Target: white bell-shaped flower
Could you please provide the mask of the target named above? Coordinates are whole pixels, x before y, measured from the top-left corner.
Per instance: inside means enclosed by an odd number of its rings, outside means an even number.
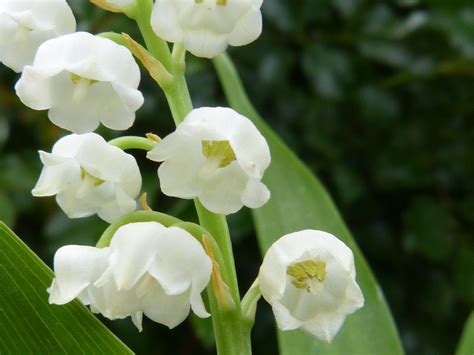
[[[36,55],[33,65],[25,67],[21,77],[16,86],[17,95],[26,106],[38,110],[49,110],[48,116],[52,122],[58,126],[69,130],[75,133],[85,133],[94,131],[101,122],[110,129],[125,130],[133,124],[135,117],[135,112],[143,103],[143,96],[137,89],[140,79],[140,71],[130,51],[126,48],[108,39],[83,32],[78,32],[46,41],[40,46]]]
[[[24,66],[32,64],[36,52],[41,43],[49,39],[76,31],[76,24],[74,16],[70,8],[65,0],[0,0],[0,61],[15,71],[20,72],[23,70]]]
[[[342,242],[334,236],[325,232],[314,230],[304,230],[283,236],[270,247],[265,256],[258,277],[259,286],[263,296],[271,305],[279,328],[283,330],[290,330],[300,328],[326,342],[331,342],[341,327],[347,315],[352,313],[363,306],[364,302],[363,295],[355,279],[355,269],[352,251]]]
[[[181,323],[188,315],[191,309],[200,317],[209,317],[202,300],[201,293],[209,283],[212,267],[212,263],[199,242],[187,232],[177,227],[167,228],[156,222],[140,222],[125,225],[119,228],[113,237],[110,246],[102,249],[73,245],[60,248],[55,255],[54,265],[56,276],[49,291],[50,295],[49,303],[64,304],[77,297],[85,304],[91,306],[91,310],[112,319],[130,317],[140,331],[143,314],[155,321],[172,328]]]
[[[151,20],[152,27],[156,34],[167,41],[175,43],[183,43],[185,48],[193,54],[199,57],[213,58],[226,50],[228,45],[239,46],[249,44],[258,38],[262,31],[262,18],[260,9],[264,0],[157,0],[153,9]]]
[[[141,191],[141,176],[137,163],[133,156],[114,146],[109,145],[102,137],[94,133],[79,135],[74,134],[63,137],[53,146],[52,153],[39,152],[41,160],[44,166],[38,181],[32,192],[33,195],[39,197],[56,195],[56,200],[65,213],[71,218],[77,218],[86,217],[97,213],[99,217],[108,222],[112,222],[122,216],[135,210],[136,206],[135,199]]]
[[[226,214],[235,213],[244,205],[251,208],[258,208],[267,202],[270,197],[270,193],[265,185],[261,181],[263,175],[271,160],[269,148],[265,139],[250,120],[229,108],[201,108],[191,111],[175,131],[156,144],[155,148],[148,153],[147,157],[152,160],[162,162],[158,170],[161,189],[166,195],[188,199],[199,197],[202,204],[209,210],[215,213]]]

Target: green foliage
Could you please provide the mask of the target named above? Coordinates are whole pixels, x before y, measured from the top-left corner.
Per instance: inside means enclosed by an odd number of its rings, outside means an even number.
[[[122,354],[132,354],[130,350],[90,313],[78,300],[61,307],[48,304],[46,289],[50,286],[53,276],[52,272],[4,223],[0,221],[0,282],[1,286],[0,291],[0,327],[2,335],[0,339],[0,354],[25,354],[29,353],[56,354],[82,353],[87,354],[97,353]]]
[[[463,332],[458,348],[455,355],[470,355],[474,353],[474,313],[472,313],[467,320]]]
[[[284,144],[261,119],[250,104],[236,75],[235,70],[228,58],[221,56],[215,60],[220,78],[232,107],[253,120],[268,141],[272,155],[272,163],[263,180],[272,192],[271,201],[261,208],[253,211],[260,245],[263,254],[282,235],[295,231],[306,229],[320,229],[334,234],[343,240],[354,251],[358,280],[365,297],[365,305],[353,315],[348,317],[341,331],[331,344],[326,344],[300,331],[279,332],[280,350],[282,355],[301,354],[343,354],[352,353],[403,354],[401,344],[391,316],[382,294],[367,264],[351,236],[329,196],[320,183],[293,153]]]

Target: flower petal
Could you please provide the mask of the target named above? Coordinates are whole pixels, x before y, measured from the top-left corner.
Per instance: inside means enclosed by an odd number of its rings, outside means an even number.
[[[203,183],[202,191],[199,196],[200,201],[206,208],[212,212],[225,215],[234,213],[241,209],[243,205],[241,195],[245,188],[247,180],[247,176],[242,171],[240,167],[236,162],[232,162],[231,164],[224,168],[219,169]]]
[[[128,290],[133,287],[148,270],[155,261],[156,255],[160,248],[159,241],[164,233],[166,233],[166,228],[157,222],[139,222],[125,225],[119,228],[115,233],[112,239],[110,246],[111,251],[109,261],[118,290]]]
[[[247,183],[242,195],[241,200],[244,205],[250,208],[258,208],[264,205],[270,198],[270,192],[266,186],[258,179],[250,179]]]
[[[228,45],[227,39],[225,35],[221,34],[217,34],[208,30],[204,29],[205,30],[195,30],[184,33],[183,37],[183,42],[186,49],[194,55],[200,57],[208,58],[212,58],[224,52]]]
[[[155,1],[155,4],[151,16],[151,24],[154,32],[160,37],[166,41],[175,43],[177,42],[181,42],[183,36],[182,31],[178,23],[177,14],[176,15],[175,5],[173,4],[174,0],[170,1],[164,0]]]
[[[228,39],[229,44],[233,46],[240,46],[248,44],[254,41],[259,37],[262,32],[262,17],[261,12],[259,8],[253,8],[243,16],[240,19],[229,36]]]
[[[52,104],[53,98],[51,94],[51,79],[48,77],[37,71],[32,66],[26,66],[24,69],[21,77],[15,86],[16,93],[24,105],[36,110],[40,110],[49,109]]]
[[[56,277],[49,291],[50,295],[49,299],[49,303],[60,304],[64,304],[69,302],[80,295],[87,287],[96,281],[105,270],[107,266],[107,260],[109,253],[109,248],[100,249],[86,246],[69,245],[58,249],[54,258],[54,268]]]
[[[272,309],[274,313],[277,324],[279,329],[284,330],[292,330],[301,327],[302,323],[291,315],[287,308],[282,305],[278,302],[272,303]]]
[[[136,201],[123,191],[120,187],[115,187],[115,198],[107,203],[101,204],[100,208],[97,213],[100,218],[107,222],[111,223],[115,221],[126,214],[132,212],[136,209]]]
[[[205,161],[201,151],[201,142],[194,139],[179,139],[171,137],[167,137],[163,141],[165,145],[161,142],[157,144],[155,149],[147,157],[157,160],[167,156],[167,153],[177,147],[173,144],[179,144],[180,152],[172,156],[169,160],[162,163],[158,170],[158,174],[160,182],[161,189],[165,195],[183,198],[193,198],[197,196],[201,190],[200,181],[198,174],[201,167]]]
[[[171,329],[175,327],[184,321],[188,315],[190,310],[189,291],[176,295],[169,295],[161,288],[159,284],[155,282],[149,287],[148,291],[142,300],[144,313],[146,316],[154,321],[165,325]]]
[[[205,252],[202,246],[196,239],[183,229],[175,227],[171,227],[161,234],[156,245],[157,251],[155,262],[149,267],[149,273],[159,282],[161,286],[168,295],[174,295],[183,293],[191,287],[200,293],[207,285],[210,279],[212,264],[210,259]]]
[[[75,160],[69,158],[65,158],[41,151],[39,153],[42,161],[45,166],[42,170],[39,178],[35,186],[32,191],[32,195],[37,197],[48,196],[52,196],[80,183],[80,167]]]
[[[324,341],[330,343],[342,326],[346,317],[341,314],[321,314],[309,322],[304,324],[303,329],[311,334]]]

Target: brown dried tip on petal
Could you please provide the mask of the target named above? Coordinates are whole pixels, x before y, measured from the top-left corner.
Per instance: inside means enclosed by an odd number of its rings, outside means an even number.
[[[224,309],[232,309],[235,305],[227,285],[222,278],[219,266],[214,257],[211,245],[210,244],[209,238],[207,235],[203,235],[202,238],[203,245],[206,253],[212,260],[212,268],[211,281],[215,296],[220,307]]]
[[[153,133],[147,133],[146,136],[148,139],[156,142],[161,142],[162,139],[157,135]]]
[[[113,5],[104,0],[89,0],[91,3],[105,10],[116,13],[121,13],[123,12],[123,8]]]
[[[148,205],[147,198],[147,193],[145,192],[143,193],[142,193],[139,199],[140,204],[142,207],[144,211],[152,211],[152,208]]]

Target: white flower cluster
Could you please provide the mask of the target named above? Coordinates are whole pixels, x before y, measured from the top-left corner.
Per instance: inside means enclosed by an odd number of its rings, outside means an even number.
[[[177,326],[189,315],[190,307],[198,317],[208,317],[201,295],[210,280],[212,264],[199,242],[187,232],[182,229],[174,227],[167,228],[156,222],[129,223],[116,231],[109,247],[100,249],[86,246],[68,245],[57,250],[54,261],[55,278],[49,291],[50,295],[49,302],[61,305],[69,302],[77,298],[90,307],[93,312],[100,313],[110,319],[119,319],[131,316],[135,325],[141,331],[143,313],[149,318],[170,328]]]
[[[97,213],[104,221],[111,222],[130,212],[134,211],[136,207],[135,199],[139,194],[141,187],[141,175],[135,159],[118,148],[110,145],[99,135],[92,133],[79,135],[74,134],[63,137],[53,146],[52,153],[39,152],[44,168],[36,185],[32,192],[33,196],[55,196],[59,205],[70,218],[77,218],[86,217]]]
[[[108,39],[83,32],[76,32],[75,18],[65,0],[0,0],[0,61],[22,75],[15,87],[20,100],[34,110],[48,110],[48,117],[54,124],[73,133],[58,140],[50,153],[39,151],[44,168],[32,192],[34,196],[56,196],[57,203],[70,218],[81,218],[96,214],[110,224],[136,210],[136,201],[141,189],[141,175],[135,158],[93,132],[101,124],[114,130],[125,130],[133,125],[136,112],[145,101],[139,89],[140,70],[129,49]],[[105,248],[71,245],[60,248],[55,255],[54,265],[56,276],[49,291],[51,304],[65,304],[76,298],[110,319],[130,317],[141,331],[143,315],[172,329],[184,320],[191,309],[200,317],[208,317],[201,295],[211,277],[212,261],[198,241],[182,228],[164,226],[156,222],[139,222],[122,225]],[[243,207],[260,208],[270,199],[270,192],[261,180],[271,161],[269,146],[254,124],[247,118],[228,107],[203,107],[191,111],[175,131],[154,145],[147,155],[149,159],[161,163],[158,169],[160,187],[164,194],[185,199],[198,199],[208,211],[225,215],[237,212]],[[279,328],[286,330],[300,328],[325,341],[331,341],[342,325],[346,316],[364,305],[363,295],[355,280],[355,271],[352,251],[334,236],[320,231],[306,230],[286,235],[272,245],[265,256],[258,278],[258,286],[263,296],[272,306]],[[241,46],[254,41],[262,31],[261,0],[155,0],[149,24],[158,37],[181,46],[196,56],[212,58],[225,51],[228,45]],[[137,4],[134,0],[94,0],[121,12],[132,11]]]
[[[249,44],[258,38],[262,31],[262,20],[260,8],[264,0],[157,0],[153,10],[151,22],[153,29],[158,36],[170,42],[177,43],[183,43],[185,48],[193,54],[200,57],[212,58],[225,51],[228,45],[239,46]]]
[[[36,51],[41,44],[49,39],[76,31],[76,24],[74,16],[71,10],[65,0],[0,0],[0,62],[17,72],[21,72],[26,65],[30,65],[33,61]]]
[[[263,297],[271,304],[279,328],[283,330],[290,330],[300,328],[326,342],[330,342],[340,329],[347,315],[352,313],[363,306],[364,300],[361,290],[355,280],[355,269],[352,251],[342,242],[334,236],[325,232],[313,230],[304,230],[283,236],[270,247],[266,254],[259,272],[258,281]]]
[[[261,181],[264,172],[270,163],[270,153],[269,148],[264,138],[250,120],[230,108],[217,108],[202,108],[193,110],[179,126],[176,131],[163,139],[153,150],[148,153],[148,158],[157,161],[163,162],[158,170],[159,179],[162,191],[168,195],[187,199],[199,197],[202,204],[209,210],[216,213],[227,214],[237,212],[244,205],[251,208],[258,208],[267,202],[271,194]]]

